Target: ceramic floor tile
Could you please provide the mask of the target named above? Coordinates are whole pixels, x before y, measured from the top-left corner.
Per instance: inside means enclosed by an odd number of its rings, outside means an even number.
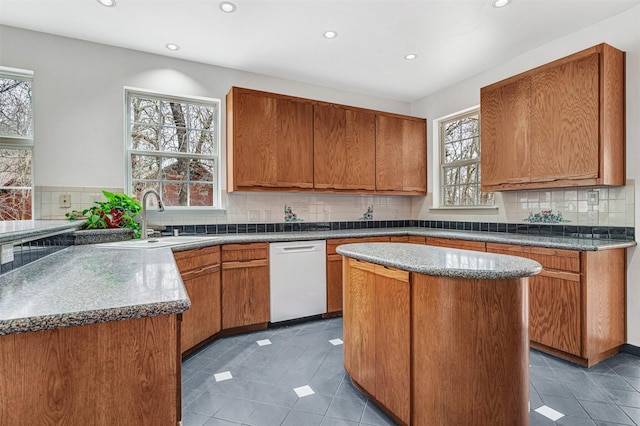
[[[271,344],[273,343],[268,339],[265,339],[261,340],[257,340],[256,343],[260,346],[272,345]]]
[[[335,346],[344,344],[343,343],[343,341],[341,339],[337,338],[335,339],[333,339],[329,340],[330,343]]]
[[[312,395],[315,393],[310,386],[306,385],[305,386],[294,388],[295,393],[297,394],[299,398],[302,398],[307,396]]]
[[[331,403],[327,411],[326,416],[352,421],[360,422],[365,406],[365,402],[359,399],[343,398],[335,397]]]
[[[590,402],[582,401],[581,403],[591,418],[595,420],[599,420],[627,425],[631,425],[635,424],[631,420],[620,408],[613,404],[609,404],[597,402]]]
[[[553,421],[556,421],[565,416],[564,415],[564,414],[546,405],[544,405],[538,408],[534,411],[548,418]]]
[[[283,422],[281,426],[319,426],[323,420],[323,416],[315,414],[305,412],[297,411],[290,411],[290,412]]]
[[[233,378],[233,377],[230,371],[227,371],[223,372],[214,374],[214,379],[215,377],[216,382],[220,382],[225,380],[229,380]]]
[[[320,415],[324,416],[326,414],[327,410],[333,399],[334,398],[331,396],[317,393],[303,398],[299,398],[295,405],[291,408],[296,411],[302,411],[306,412]]]

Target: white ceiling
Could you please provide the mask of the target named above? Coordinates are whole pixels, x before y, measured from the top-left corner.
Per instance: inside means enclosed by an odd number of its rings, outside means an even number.
[[[163,55],[259,73],[318,85],[405,101],[413,101],[506,61],[525,52],[629,9],[640,4],[640,0],[514,0],[504,9],[493,8],[490,0],[236,0],[237,12],[230,14],[222,13],[218,0],[118,0],[115,8],[106,8],[94,0],[0,0],[0,24],[24,28]],[[338,38],[331,40],[323,38],[323,33],[330,29],[338,31]],[[173,53],[164,47],[169,42],[179,44],[180,50]],[[419,56],[414,62],[405,60],[404,55],[411,52]]]

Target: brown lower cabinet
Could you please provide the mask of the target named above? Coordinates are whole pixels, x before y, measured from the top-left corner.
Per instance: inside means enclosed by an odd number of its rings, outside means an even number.
[[[174,253],[174,257],[191,302],[191,308],[182,314],[181,337],[181,350],[183,354],[214,335],[221,330],[221,288],[220,265],[220,246],[214,246]]]
[[[249,243],[247,244],[230,244],[222,246],[222,326],[223,330],[251,326],[266,327],[270,317],[270,298],[268,252],[268,243]]]
[[[620,347],[626,340],[625,324],[626,262],[626,249],[617,249],[590,251],[577,251],[491,243],[487,243],[487,252],[525,257],[538,261],[544,268],[539,275],[530,278],[529,291],[529,334],[531,346],[559,357],[588,367],[619,352]]]
[[[400,238],[408,240],[407,236],[397,237],[382,236],[380,237],[346,238],[340,239],[331,239],[326,241],[326,246],[327,260],[326,264],[327,288],[327,315],[331,316],[341,314],[343,303],[342,257],[342,256],[336,253],[336,247],[345,244],[375,242],[389,242],[391,238]]]

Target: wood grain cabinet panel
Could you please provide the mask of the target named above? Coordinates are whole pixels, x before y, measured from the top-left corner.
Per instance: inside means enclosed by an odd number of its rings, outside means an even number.
[[[343,309],[343,286],[342,263],[342,256],[336,253],[336,247],[343,244],[374,242],[389,242],[391,237],[385,236],[379,237],[354,238],[336,239],[326,240],[327,256],[327,314],[333,316],[341,314]]]
[[[222,246],[222,326],[223,330],[249,326],[260,325],[266,326],[270,317],[270,297],[269,276],[268,249],[267,243],[250,243],[248,244],[231,244]]]
[[[376,114],[376,190],[383,192],[399,192],[409,194],[426,194],[427,187],[426,172],[426,121],[422,119],[401,117],[381,114]]]
[[[605,44],[601,44],[491,85],[481,89],[482,191],[603,185],[623,186],[625,182],[625,53]]]
[[[529,335],[532,347],[552,354],[584,366],[590,366],[619,352],[619,348],[625,341],[625,329],[626,249],[618,249],[591,251],[577,251],[491,243],[487,243],[487,252],[525,257],[539,262],[544,270],[538,275],[530,278],[529,291],[530,308],[529,313]]]
[[[375,139],[376,133],[374,113],[350,109],[335,105],[314,105],[314,188],[323,189],[375,191]]]
[[[288,97],[233,87],[227,96],[227,130],[228,192],[241,189],[250,190],[267,190],[275,188],[313,188],[313,108],[311,104]]]
[[[221,303],[220,246],[178,252],[174,254],[175,259],[191,303],[191,308],[182,314],[181,333],[181,352],[184,354],[221,331]]]
[[[501,86],[481,89],[481,137],[482,145],[481,168],[482,172],[481,181],[483,188],[492,188],[504,184],[529,182],[530,161],[528,152],[529,138],[528,126],[529,118],[530,78],[524,78]]]

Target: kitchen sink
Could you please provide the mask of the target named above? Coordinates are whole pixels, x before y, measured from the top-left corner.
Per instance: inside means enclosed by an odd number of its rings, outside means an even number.
[[[170,247],[182,245],[214,241],[222,237],[217,236],[179,236],[175,237],[150,238],[143,240],[138,239],[115,242],[96,244],[96,247],[128,249],[148,249],[164,247]]]

